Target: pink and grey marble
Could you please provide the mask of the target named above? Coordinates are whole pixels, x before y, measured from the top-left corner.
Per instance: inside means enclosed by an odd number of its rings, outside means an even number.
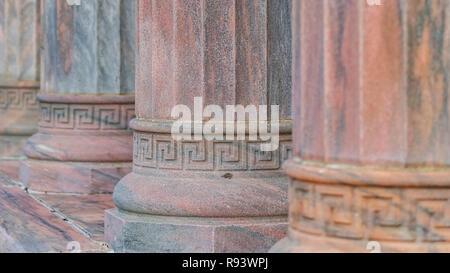
[[[39,132],[28,139],[24,149],[28,159],[21,163],[19,176],[22,182],[32,189],[45,192],[91,193],[111,192],[116,182],[123,176],[131,171],[132,151],[132,134],[128,127],[128,123],[134,116],[134,26],[135,0],[99,0],[91,1],[82,0],[79,5],[69,5],[67,1],[45,0],[42,3],[42,57],[41,92],[37,97],[40,104]]]
[[[38,0],[0,0],[0,170],[17,179],[18,171],[18,160],[23,157],[22,148],[27,138],[37,131],[38,109],[38,104],[35,98],[39,88],[40,60],[39,44],[40,30],[40,6]]]
[[[44,0],[42,21],[43,27],[43,35],[42,44],[43,48],[42,79],[42,92],[46,93],[69,94],[134,94],[134,22],[135,0],[110,0],[106,1],[100,0],[82,0],[80,6],[69,6],[66,1]]]
[[[134,168],[132,173],[123,178],[115,188],[114,200],[119,209],[108,211],[106,215],[105,238],[117,251],[132,252],[178,252],[201,251],[205,252],[252,251],[258,252],[266,250],[287,230],[287,191],[289,180],[281,169],[283,161],[290,157],[291,150],[290,63],[291,59],[290,32],[290,0],[231,0],[197,0],[163,1],[138,0],[136,34],[136,100],[137,118],[130,123],[134,132]],[[272,152],[263,152],[260,148],[262,141],[191,141],[176,141],[171,137],[172,107],[181,103],[193,109],[194,97],[203,97],[204,105],[279,105],[281,122],[280,149]]]

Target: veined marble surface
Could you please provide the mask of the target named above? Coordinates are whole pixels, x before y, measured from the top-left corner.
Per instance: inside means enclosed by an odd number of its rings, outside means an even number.
[[[52,93],[81,94],[128,94],[134,92],[134,26],[135,0],[82,0],[79,5],[71,5],[66,1],[44,0],[42,20],[43,28],[43,36],[42,40],[43,52],[42,91]]]
[[[39,0],[0,0],[0,83],[4,82],[19,81],[39,81],[39,67],[40,63],[39,56],[39,34],[40,30],[39,15]]]

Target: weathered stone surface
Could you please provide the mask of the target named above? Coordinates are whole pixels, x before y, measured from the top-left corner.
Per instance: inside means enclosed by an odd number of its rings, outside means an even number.
[[[53,209],[64,215],[68,218],[75,224],[80,227],[94,240],[100,242],[104,242],[104,211],[113,208],[114,206],[111,194],[78,195],[56,194],[32,194],[37,198],[41,200]]]
[[[0,125],[0,170],[15,178],[18,174],[18,160],[23,157],[22,148],[27,138],[37,131],[38,105],[35,97],[39,88],[39,66],[40,62],[39,51],[40,19],[39,0],[0,0]]]
[[[8,180],[10,180],[0,173],[0,180],[2,183],[0,186],[0,252],[25,252],[29,253],[58,252],[71,252],[72,248],[68,248],[70,242],[78,242],[82,252],[101,252],[107,250],[99,243],[94,242],[72,227],[60,217],[50,212],[50,210],[41,204],[28,194]]]
[[[227,251],[264,251],[279,234],[287,212],[287,190],[288,180],[281,170],[282,163],[290,156],[291,151],[290,62],[291,58],[290,35],[279,35],[290,33],[290,1],[160,1],[138,0],[137,5],[137,26],[136,108],[138,118],[130,123],[134,132],[134,171],[119,182],[114,192],[114,200],[121,212],[109,212],[105,232],[106,240],[118,251],[134,252],[159,251],[169,252],[190,251],[216,252]],[[234,140],[222,141],[201,140],[187,141],[175,141],[171,135],[171,126],[174,120],[171,116],[172,107],[179,104],[187,105],[194,112],[194,97],[202,97],[204,106],[212,104],[222,106],[225,110],[225,105],[280,105],[280,118],[282,122],[280,137],[280,148],[272,152],[263,152],[260,147],[264,141]],[[256,229],[267,227],[267,235],[243,235],[254,220]],[[197,217],[197,220],[174,226],[174,222],[181,223],[184,217]],[[229,218],[230,222],[221,227],[218,217]],[[197,232],[203,234],[200,239],[186,235]],[[243,222],[233,222],[233,218],[244,218]],[[128,218],[129,213],[137,213],[134,218]],[[229,233],[224,230],[235,230]]]
[[[266,252],[277,240],[285,235],[287,225],[285,216],[274,217],[222,218],[177,217],[136,214],[114,209],[106,211],[105,222],[105,229],[109,231],[105,236],[105,240],[112,243],[111,247],[118,252],[183,253],[193,252],[198,253],[257,253]]]
[[[21,163],[19,177],[28,187],[36,191],[78,193],[98,193],[111,192],[114,185],[121,177],[131,171],[132,149],[132,135],[127,123],[134,117],[134,0],[94,1],[81,1],[79,5],[69,5],[67,1],[44,0],[42,8],[42,40],[43,52],[41,93],[37,96],[40,103],[39,132],[27,140],[24,150],[28,160]]]
[[[450,132],[448,95],[450,70],[450,3],[446,1],[381,1],[381,6],[369,5],[362,1],[325,1],[305,0],[295,2],[293,21],[294,58],[293,73],[293,98],[295,158],[286,164],[287,173],[293,180],[290,186],[290,229],[288,237],[272,249],[278,252],[365,252],[369,241],[379,242],[382,252],[450,252],[449,198],[450,193]]]

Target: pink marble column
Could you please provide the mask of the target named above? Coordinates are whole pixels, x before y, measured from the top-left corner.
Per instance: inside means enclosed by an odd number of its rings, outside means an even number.
[[[42,0],[42,61],[41,92],[37,97],[40,103],[39,133],[29,138],[25,146],[25,152],[28,160],[22,162],[20,168],[20,180],[31,190],[42,192],[90,193],[111,192],[119,179],[131,171],[132,151],[132,133],[128,128],[128,123],[134,116],[134,22],[135,0],[81,0],[80,5],[76,5],[76,1]]]
[[[19,160],[23,158],[22,148],[29,136],[36,132],[38,116],[38,103],[35,98],[39,88],[39,39],[40,33],[39,0],[0,0],[0,171],[4,172],[12,178],[17,179],[19,164]]]
[[[289,157],[291,149],[290,22],[290,1],[216,0],[186,0],[164,1],[139,0],[137,10],[136,119],[130,124],[134,131],[134,171],[119,182],[114,192],[114,199],[118,209],[107,211],[105,223],[105,239],[118,252],[252,252],[265,251],[284,235],[287,227],[287,193],[288,179],[281,169],[282,162]],[[180,104],[186,105],[194,112],[194,97],[202,97],[204,106],[214,104],[224,107],[228,105],[280,105],[280,147],[272,152],[261,152],[261,141],[240,140],[230,141],[209,140],[177,141],[171,135],[173,120],[171,113],[174,106]]]
[[[450,252],[450,246],[450,2],[446,0],[391,0],[371,1],[347,0],[302,0],[293,2],[293,88],[294,158],[285,164],[287,173],[292,179],[290,186],[290,221],[289,236],[274,247],[273,252]]]

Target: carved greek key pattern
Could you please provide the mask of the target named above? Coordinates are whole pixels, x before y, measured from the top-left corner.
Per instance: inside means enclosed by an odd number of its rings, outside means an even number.
[[[335,186],[293,181],[290,192],[291,198],[291,227],[298,231],[319,236],[340,237],[350,239],[416,242],[450,242],[450,189],[405,189],[395,188],[387,189],[367,187]]]
[[[237,141],[177,141],[173,140],[170,134],[158,134],[142,133],[136,132],[134,135],[134,165],[141,167],[178,170],[217,171],[239,171],[262,170],[276,170],[280,169],[283,162],[288,159],[292,150],[292,146],[290,141],[280,141],[280,149],[273,152],[262,152],[260,149],[260,142]]]
[[[38,103],[36,99],[38,89],[20,89],[0,88],[0,110],[15,109],[21,110],[28,109],[38,109]]]
[[[135,117],[134,105],[102,105],[80,104],[60,104],[40,103],[40,119],[39,126],[43,128],[66,129],[91,130],[123,130],[128,129],[128,125],[131,119]]]

